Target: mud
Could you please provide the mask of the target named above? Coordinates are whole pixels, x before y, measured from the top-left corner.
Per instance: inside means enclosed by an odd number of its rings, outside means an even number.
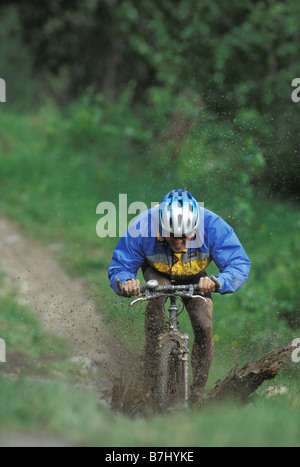
[[[33,310],[46,332],[64,339],[70,344],[74,357],[91,360],[100,370],[101,378],[99,382],[100,390],[104,388],[109,402],[111,395],[106,392],[114,386],[110,376],[120,374],[124,368],[133,368],[134,358],[118,344],[117,340],[105,326],[101,314],[89,294],[89,290],[83,280],[73,279],[68,276],[53,256],[51,246],[47,247],[32,239],[26,237],[18,224],[2,217],[0,221],[0,271],[5,272],[7,284],[16,288],[17,292],[16,298],[21,303],[29,306]]]
[[[26,237],[18,224],[2,217],[0,221],[0,270],[6,274],[6,281],[17,290],[17,300],[31,308],[35,313],[46,332],[62,338],[70,344],[76,362],[82,361],[85,368],[90,365],[98,367],[101,376],[98,382],[98,387],[103,399],[112,409],[131,416],[140,413],[144,415],[150,415],[153,409],[150,382],[145,380],[141,358],[130,352],[118,343],[118,338],[113,331],[105,326],[101,314],[89,292],[87,285],[82,280],[70,278],[54,258],[51,246],[47,247],[32,239]]]

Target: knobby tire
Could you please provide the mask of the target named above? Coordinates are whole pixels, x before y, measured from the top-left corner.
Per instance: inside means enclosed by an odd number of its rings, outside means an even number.
[[[157,400],[158,407],[163,410],[177,407],[184,404],[185,398],[185,363],[182,359],[182,355],[180,353],[180,346],[178,342],[174,340],[170,340],[165,343],[161,349],[159,361]]]

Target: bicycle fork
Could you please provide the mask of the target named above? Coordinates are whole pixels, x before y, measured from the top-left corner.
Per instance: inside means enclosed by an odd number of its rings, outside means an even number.
[[[171,303],[169,309],[170,335],[178,341],[180,345],[180,360],[182,360],[183,364],[184,391],[184,398],[183,405],[185,409],[188,406],[189,392],[189,333],[181,334],[178,329],[178,309],[176,303],[176,297],[172,296],[170,298]]]
[[[185,335],[182,335],[184,342],[185,350],[182,356],[182,358],[184,365],[184,408],[187,408],[188,404],[189,394],[189,350],[188,346],[189,340],[189,335],[187,334],[183,334]]]

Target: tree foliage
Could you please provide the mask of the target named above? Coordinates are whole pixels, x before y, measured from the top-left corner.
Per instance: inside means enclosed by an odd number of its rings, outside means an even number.
[[[229,3],[216,0],[203,0],[199,2],[172,0],[85,0],[67,0],[37,1],[3,0],[2,7],[14,4],[19,16],[24,40],[30,51],[36,74],[41,77],[58,101],[64,104],[77,98],[91,89],[110,99],[117,99],[129,85],[132,90],[132,104],[143,104],[153,107],[153,93],[156,89],[156,103],[167,118],[173,114],[179,96],[193,95],[195,101],[208,111],[228,122],[238,131],[244,132],[246,141],[252,138],[261,149],[267,163],[263,181],[272,184],[274,190],[289,193],[299,193],[299,179],[298,106],[291,101],[291,82],[298,74],[300,4],[291,0],[283,2],[279,0],[233,0]],[[160,104],[167,93],[169,100],[165,108]]]

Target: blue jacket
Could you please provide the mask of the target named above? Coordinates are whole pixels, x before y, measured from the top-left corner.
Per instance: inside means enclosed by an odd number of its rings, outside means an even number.
[[[209,264],[214,261],[221,273],[216,276],[222,287],[220,294],[236,292],[247,280],[250,270],[250,261],[232,228],[220,217],[207,209],[201,208],[201,217],[202,221],[194,238],[182,253],[174,253],[162,236],[158,222],[159,207],[157,206],[139,215],[119,241],[113,255],[108,274],[112,288],[117,292],[116,279],[121,278],[121,285],[128,280],[136,278],[139,268],[146,262],[155,269],[175,280],[186,279],[197,275],[205,271]]]

